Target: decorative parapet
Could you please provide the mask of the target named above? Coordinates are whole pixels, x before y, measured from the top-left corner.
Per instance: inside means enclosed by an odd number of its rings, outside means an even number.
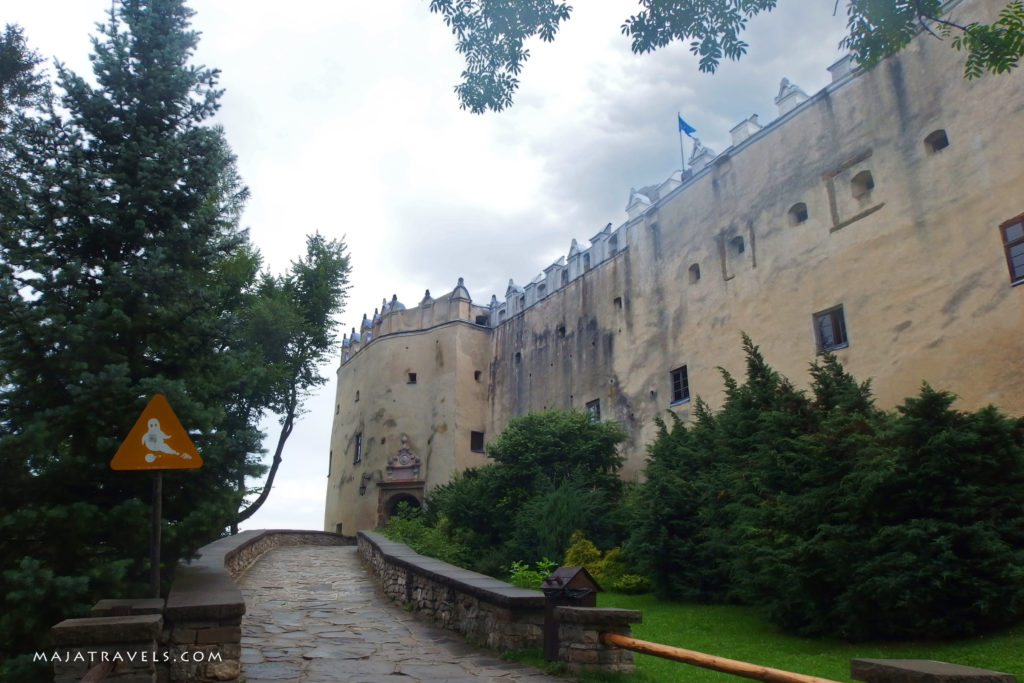
[[[357,534],[359,550],[387,596],[435,622],[442,627],[463,634],[469,641],[498,649],[510,649],[541,646],[544,615],[544,596],[540,592],[515,587],[493,578],[420,555],[403,544],[391,541],[377,533],[361,531]]]

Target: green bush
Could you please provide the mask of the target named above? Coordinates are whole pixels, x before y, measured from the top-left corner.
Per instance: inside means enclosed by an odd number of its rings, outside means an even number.
[[[566,552],[563,564],[567,566],[583,566],[603,589],[619,592],[641,593],[650,591],[651,583],[646,577],[629,573],[629,564],[621,549],[616,547],[606,551],[599,550],[594,543],[587,539],[580,530],[572,535],[572,543]]]
[[[634,574],[622,574],[608,585],[608,590],[618,593],[631,594],[642,594],[651,592],[651,581],[646,577]]]
[[[620,425],[612,421],[595,422],[582,412],[552,410],[513,418],[487,450],[494,463],[462,472],[447,484],[435,488],[427,499],[428,516],[433,523],[444,519],[448,536],[468,549],[475,570],[498,576],[513,560],[537,561],[545,556],[562,557],[574,529],[581,528],[603,542],[615,542],[621,534],[621,516],[615,512],[626,488],[618,476],[623,460],[616,448],[626,437]]]
[[[397,512],[390,517],[381,532],[387,538],[405,544],[418,553],[459,566],[468,566],[471,557],[468,548],[449,538],[441,526],[432,526],[426,522],[422,509],[410,507],[406,501],[398,504]]]
[[[544,557],[535,563],[534,567],[531,569],[529,564],[521,561],[513,561],[509,569],[509,583],[518,587],[536,590],[541,588],[543,580],[549,576],[558,565]]]
[[[963,636],[1012,624],[1024,618],[1024,420],[1008,418],[991,406],[968,414],[952,409],[954,395],[927,387],[891,413],[875,409],[868,383],[858,384],[830,354],[811,367],[811,392],[799,391],[767,365],[756,347],[746,337],[747,380],[741,385],[724,371],[726,401],[716,414],[697,400],[693,425],[660,423],[658,438],[650,445],[646,479],[634,501],[634,532],[625,548],[660,596],[725,602],[735,600],[758,607],[773,622],[792,632],[857,639]]]

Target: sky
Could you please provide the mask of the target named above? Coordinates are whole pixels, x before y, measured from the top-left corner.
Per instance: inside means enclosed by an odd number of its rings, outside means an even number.
[[[460,109],[453,91],[464,65],[440,16],[429,14],[428,0],[377,0],[359,3],[335,0],[190,0],[194,26],[203,36],[192,62],[221,70],[220,85],[225,91],[215,122],[223,127],[251,196],[242,219],[270,271],[282,272],[305,251],[305,235],[315,232],[346,241],[353,266],[347,309],[338,317],[338,338],[393,295],[407,305],[417,305],[428,288],[434,298],[450,291],[461,276],[475,302],[486,303],[494,293],[502,299],[510,277],[523,286],[567,251],[573,237],[583,246],[608,223],[622,224],[630,188],[659,183],[682,166],[676,112],[695,128],[702,143],[719,153],[730,145],[729,129],[755,113],[765,125],[777,117],[774,99],[783,76],[813,95],[831,80],[826,68],[837,60],[846,17],[832,0],[782,0],[774,12],[754,18],[744,36],[750,50],[739,62],[724,62],[716,74],[701,74],[686,45],[678,43],[646,55],[634,55],[618,27],[639,8],[635,0],[579,0],[553,43],[533,42],[511,109],[477,116]],[[337,356],[322,368],[328,382],[305,402],[306,412],[289,439],[270,499],[242,528],[322,529]],[[82,75],[90,74],[90,37],[111,8],[111,0],[5,0],[0,21],[22,25],[30,46],[51,62],[56,59]],[[271,419],[265,446],[272,451],[279,426]]]

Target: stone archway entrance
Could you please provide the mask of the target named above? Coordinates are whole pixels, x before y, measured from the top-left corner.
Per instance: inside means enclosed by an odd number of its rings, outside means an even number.
[[[413,482],[378,482],[378,494],[377,527],[383,526],[392,515],[396,514],[398,506],[404,502],[413,508],[421,507],[423,498],[424,482],[420,481]]]
[[[420,508],[423,501],[425,482],[421,472],[421,460],[408,448],[408,438],[403,433],[401,449],[388,460],[386,480],[378,483],[377,527],[383,526],[392,515],[396,513],[398,506],[405,501],[410,507]]]

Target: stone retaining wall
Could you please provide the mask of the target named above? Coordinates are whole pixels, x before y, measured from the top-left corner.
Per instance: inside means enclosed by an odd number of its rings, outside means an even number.
[[[361,531],[357,534],[359,551],[386,595],[447,629],[463,634],[469,641],[498,649],[513,649],[527,647],[540,647],[543,641],[544,597],[540,592],[515,587],[493,578],[417,554],[403,544],[391,541],[377,533]]]
[[[180,564],[177,568],[167,600],[103,600],[96,604],[91,618],[65,620],[52,628],[54,640],[69,650],[105,653],[109,659],[119,653],[114,670],[107,680],[140,683],[238,681],[241,673],[240,660],[241,620],[246,610],[242,594],[234,582],[258,557],[271,548],[289,545],[352,545],[356,540],[327,532],[304,531],[249,531],[219,539],[199,549],[197,558]],[[80,661],[55,663],[55,683],[77,683],[94,662]]]

